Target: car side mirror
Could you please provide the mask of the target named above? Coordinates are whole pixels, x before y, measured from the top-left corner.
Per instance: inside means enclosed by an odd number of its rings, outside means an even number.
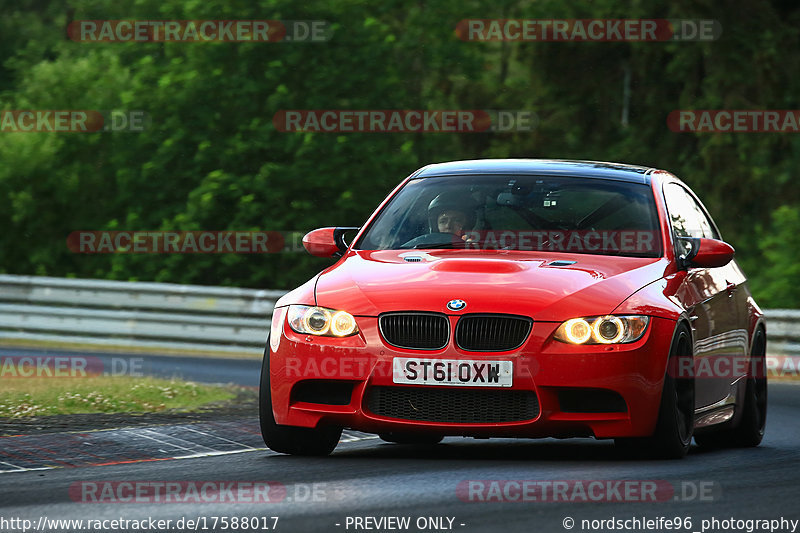
[[[690,267],[713,268],[725,266],[734,258],[735,252],[734,248],[730,245],[722,241],[716,239],[702,238],[684,238],[682,237],[678,240],[685,246],[686,252],[678,258],[682,267],[686,268]]]
[[[310,254],[319,257],[340,257],[347,249],[349,245],[344,240],[345,233],[349,231],[359,230],[361,228],[355,227],[328,227],[316,229],[310,232],[305,235],[302,240],[303,245]]]

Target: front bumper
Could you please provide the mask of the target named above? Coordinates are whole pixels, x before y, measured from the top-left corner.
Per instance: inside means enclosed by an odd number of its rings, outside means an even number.
[[[345,338],[318,337],[296,333],[287,326],[284,308],[275,310],[277,322],[270,343],[270,377],[273,410],[277,424],[304,427],[334,425],[371,433],[425,433],[482,437],[556,437],[593,436],[599,438],[648,436],[655,429],[666,366],[675,323],[667,319],[652,318],[644,336],[635,343],[620,345],[568,345],[552,339],[558,323],[535,322],[527,340],[520,348],[507,352],[467,352],[455,346],[452,337],[444,349],[432,351],[407,350],[389,346],[380,336],[377,317],[356,317],[360,332],[356,335]],[[537,406],[531,417],[520,420],[452,422],[418,420],[375,413],[374,395],[378,389],[391,392],[402,386],[405,393],[431,395],[421,389],[436,389],[434,396],[441,398],[454,397],[459,402],[481,402],[481,395],[488,391],[493,400],[492,410],[503,410],[503,402],[495,393],[506,391],[525,391],[534,395]],[[508,360],[514,363],[513,384],[510,388],[401,385],[392,382],[392,358],[414,356],[427,359]],[[450,317],[452,329],[458,317]]]

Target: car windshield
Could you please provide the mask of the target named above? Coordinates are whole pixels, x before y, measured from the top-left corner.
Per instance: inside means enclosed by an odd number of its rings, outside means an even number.
[[[354,247],[365,250],[455,248],[551,251],[645,257],[658,257],[662,253],[658,218],[651,189],[648,185],[620,181],[566,177],[516,176],[467,176],[433,177],[412,180],[385,206]]]

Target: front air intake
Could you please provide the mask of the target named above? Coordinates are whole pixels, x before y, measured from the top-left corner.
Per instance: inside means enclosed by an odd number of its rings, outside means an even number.
[[[400,312],[398,313],[387,313],[379,317],[379,326],[381,334],[387,343],[396,347],[409,349],[432,350],[442,349],[448,344],[450,326],[448,318],[444,314],[415,312]]]
[[[378,416],[397,419],[430,422],[464,424],[487,424],[508,423],[532,420],[538,416],[540,408],[536,395],[532,391],[516,390],[459,389],[439,387],[410,387],[377,386],[369,388],[365,402],[368,410]]]
[[[532,318],[513,315],[465,315],[459,321],[456,327],[455,337],[457,346],[466,351],[496,352],[513,350],[520,347],[524,343],[532,328]]]

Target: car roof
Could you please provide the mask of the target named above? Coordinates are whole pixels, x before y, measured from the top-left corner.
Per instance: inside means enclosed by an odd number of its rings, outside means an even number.
[[[650,184],[650,172],[656,169],[649,167],[608,162],[576,160],[522,159],[485,159],[448,162],[428,165],[415,173],[413,177],[426,177],[482,174],[487,175],[495,174],[499,175],[520,174],[526,174],[548,176],[568,176],[617,180],[639,183]]]

